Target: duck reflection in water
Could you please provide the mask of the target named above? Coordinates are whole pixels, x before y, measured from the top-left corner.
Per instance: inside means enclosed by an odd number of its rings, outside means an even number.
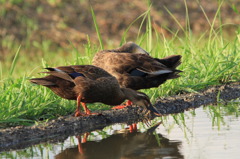
[[[79,143],[78,147],[68,148],[54,157],[57,159],[64,159],[68,158],[75,159],[129,159],[127,158],[135,159],[159,158],[167,157],[176,158],[183,158],[183,155],[181,154],[179,149],[181,145],[181,141],[171,141],[160,134],[155,134],[153,133],[159,124],[155,126],[142,133],[134,131],[131,133],[122,133],[114,134],[107,138],[103,139],[100,141],[86,141],[88,134],[83,135],[82,141],[80,136],[78,139]]]

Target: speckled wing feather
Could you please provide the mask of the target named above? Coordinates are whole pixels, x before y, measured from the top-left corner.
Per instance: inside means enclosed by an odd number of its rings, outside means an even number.
[[[163,64],[159,62],[153,58],[146,54],[141,54],[137,53],[133,54],[125,53],[118,54],[113,52],[108,52],[110,53],[96,53],[98,54],[94,57],[93,64],[106,70],[109,72],[114,74],[114,72],[123,73],[128,73],[132,71],[134,69],[138,69],[150,74],[162,70],[168,70],[170,71],[171,69],[167,67]]]
[[[93,59],[93,65],[97,66],[104,69],[117,78],[119,84],[123,87],[131,88],[136,90],[140,89],[144,89],[148,88],[157,87],[163,83],[167,80],[179,77],[178,73],[182,71],[176,70],[176,67],[182,63],[180,62],[181,56],[179,55],[174,55],[160,59],[154,58],[152,57],[137,45],[133,43],[128,43],[117,49],[111,50],[104,50],[96,53]]]
[[[114,94],[118,95],[120,87],[116,78],[108,73],[102,69],[98,67],[90,65],[74,65],[70,66],[63,66],[52,68],[46,68],[50,72],[43,72],[51,75],[40,78],[36,78],[29,80],[34,83],[45,86],[51,89],[55,93],[63,98],[69,99],[76,100],[78,94],[81,94],[83,98],[82,101],[91,103],[92,102],[102,102],[107,104],[111,104],[115,102],[113,97]],[[121,103],[116,103],[119,104]]]

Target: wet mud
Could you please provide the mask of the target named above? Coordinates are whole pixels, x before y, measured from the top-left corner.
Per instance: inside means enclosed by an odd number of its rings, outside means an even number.
[[[52,143],[64,141],[67,137],[97,130],[116,123],[125,123],[130,124],[134,123],[148,119],[152,119],[156,117],[154,114],[146,114],[146,111],[139,107],[134,106],[132,107],[128,107],[121,110],[115,110],[99,111],[102,115],[95,115],[87,117],[82,117],[64,116],[46,123],[29,127],[25,126],[21,126],[10,128],[4,129],[0,129],[0,151],[5,151],[25,148],[29,146],[45,142],[50,142]],[[228,102],[227,101],[238,98],[240,97],[240,82],[233,83],[217,86],[210,87],[197,93],[189,93],[157,99],[155,106],[159,112],[163,115],[165,115],[183,112],[190,109],[194,109],[204,105],[214,104],[219,100]]]

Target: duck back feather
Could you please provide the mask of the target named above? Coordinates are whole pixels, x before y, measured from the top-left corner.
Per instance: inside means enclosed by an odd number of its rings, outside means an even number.
[[[139,48],[139,46],[131,42],[126,44],[119,48],[115,50],[104,50],[96,53],[93,59],[93,65],[100,67],[107,71],[111,74],[116,77],[119,83],[122,87],[131,88],[136,90],[157,87],[162,84],[169,79],[178,78],[181,71],[175,68],[181,64],[181,55],[174,55],[170,56],[160,59],[151,57],[148,53],[147,54],[145,50],[137,54],[136,50],[143,50],[142,48]],[[123,52],[127,50],[129,52]],[[134,49],[136,47],[139,49]]]

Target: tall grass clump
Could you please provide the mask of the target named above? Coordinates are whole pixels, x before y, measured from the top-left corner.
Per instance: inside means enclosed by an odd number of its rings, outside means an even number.
[[[236,28],[235,34],[231,39],[227,39],[223,36],[222,32],[224,29],[225,24],[221,24],[219,28],[215,29],[214,25],[217,18],[220,18],[220,9],[222,5],[222,1],[220,3],[212,23],[208,18],[203,8],[201,7],[206,19],[210,26],[210,29],[199,35],[193,35],[190,28],[190,19],[189,19],[187,6],[185,1],[186,11],[186,27],[184,28],[173,14],[166,8],[165,8],[179,26],[184,35],[179,35],[179,31],[173,32],[167,28],[172,34],[172,38],[166,39],[164,35],[159,33],[153,29],[151,29],[150,16],[147,16],[146,33],[138,37],[137,41],[145,42],[142,46],[150,52],[151,56],[159,58],[175,54],[182,55],[182,64],[177,68],[183,71],[180,78],[168,81],[156,89],[143,90],[154,99],[160,96],[174,94],[181,92],[193,92],[205,88],[210,85],[216,85],[230,82],[239,81],[240,69],[239,65],[240,59],[240,27]],[[150,11],[145,14],[150,15]]]
[[[71,43],[72,48],[71,52],[66,55],[62,51],[57,54],[56,53],[50,54],[46,57],[36,56],[38,58],[37,62],[24,54],[24,50],[20,47],[16,50],[12,61],[6,61],[0,68],[1,75],[0,84],[0,127],[20,125],[29,125],[34,124],[38,121],[44,121],[55,118],[59,116],[72,114],[76,108],[76,102],[62,99],[56,95],[49,89],[38,85],[32,84],[28,80],[35,77],[44,76],[44,74],[37,74],[37,72],[44,72],[43,68],[48,67],[53,67],[63,65],[67,65],[90,64],[93,56],[93,52],[96,52],[97,47],[91,44],[89,39],[89,41],[85,46],[84,44],[84,49],[79,49],[77,48]],[[96,105],[90,104],[90,108],[93,110],[99,109],[105,109],[109,106],[101,105]],[[9,72],[2,69],[8,67]],[[21,65],[26,62],[29,65]],[[67,55],[67,59],[63,57]],[[83,54],[83,50],[86,52]]]

